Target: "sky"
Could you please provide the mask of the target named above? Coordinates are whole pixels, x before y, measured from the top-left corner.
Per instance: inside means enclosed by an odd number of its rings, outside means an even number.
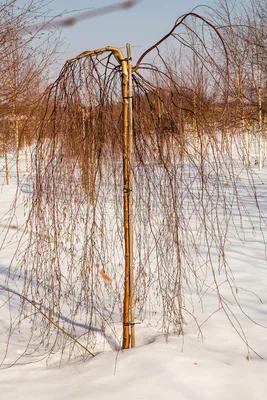
[[[133,55],[133,62],[149,47],[156,42],[171,29],[175,21],[180,15],[188,12],[200,4],[205,4],[211,6],[214,4],[214,0],[189,0],[185,1],[173,0],[143,0],[134,7],[130,9],[82,21],[69,28],[63,28],[62,35],[64,42],[61,49],[63,54],[59,57],[58,71],[61,63],[63,64],[66,59],[71,58],[86,50],[90,50],[108,46],[112,46],[123,48],[127,43],[131,43]],[[53,0],[49,5],[52,15],[61,14],[62,12],[77,9],[102,7],[116,2],[116,0]],[[200,8],[197,12],[201,13]]]

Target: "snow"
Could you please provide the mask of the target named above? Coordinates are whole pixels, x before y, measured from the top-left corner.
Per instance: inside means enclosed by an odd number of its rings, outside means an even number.
[[[55,365],[48,367],[40,363],[22,366],[18,365],[14,366],[10,369],[2,370],[0,375],[1,389],[5,399],[85,399],[143,399],[147,398],[160,399],[173,399],[178,398],[183,400],[212,399],[230,400],[237,397],[244,400],[249,399],[263,399],[266,395],[266,362],[258,360],[248,361],[244,358],[242,352],[235,351],[233,342],[231,348],[225,351],[225,346],[222,341],[220,348],[203,344],[200,340],[190,337],[186,338],[186,344],[181,352],[182,339],[171,337],[167,343],[164,336],[158,336],[152,343],[141,346],[135,349],[117,353],[113,352],[103,353],[86,363],[77,361],[66,365],[62,365],[60,369]]]
[[[26,350],[28,357],[24,354],[30,327],[26,324],[22,330],[14,332],[7,344],[10,320],[15,318],[19,298],[15,296],[8,302],[8,293],[1,290],[8,285],[10,291],[20,292],[20,278],[14,273],[13,282],[6,280],[6,272],[10,262],[15,265],[17,260],[13,258],[18,241],[21,237],[22,231],[14,227],[22,225],[28,210],[25,202],[30,195],[33,186],[25,170],[22,152],[20,158],[22,175],[18,186],[15,170],[15,160],[10,156],[10,185],[4,185],[4,160],[0,157],[0,244],[6,234],[5,244],[0,250],[0,353],[3,361],[0,373],[1,399],[23,400],[44,399],[55,400],[112,399],[135,399],[226,400],[237,398],[241,400],[263,400],[267,394],[267,278],[266,251],[258,216],[258,210],[248,190],[248,180],[243,176],[242,196],[250,217],[244,215],[241,227],[238,212],[235,207],[237,231],[230,230],[226,247],[228,262],[235,279],[232,294],[223,274],[217,277],[225,300],[225,310],[221,309],[215,291],[204,291],[200,301],[196,293],[191,294],[194,301],[194,319],[189,313],[183,336],[167,335],[162,334],[153,322],[153,317],[146,319],[136,327],[137,348],[123,351],[117,349],[120,336],[116,340],[112,336],[112,332],[107,332],[110,338],[110,346],[105,343],[99,347],[94,358],[89,357],[85,359],[78,353],[70,360],[56,351],[48,357],[45,349],[34,352],[34,342]],[[267,214],[267,165],[259,171],[255,166],[255,185],[263,215]],[[14,216],[10,230],[5,229],[14,210]],[[233,300],[233,293],[238,300],[241,307]],[[115,324],[119,333],[120,321]],[[267,233],[267,228],[262,225],[262,231]],[[229,313],[232,323],[228,319],[225,311]],[[104,340],[99,332],[99,341]],[[237,328],[244,340],[237,334]],[[19,195],[14,203],[15,194]],[[84,329],[77,324],[77,329]]]

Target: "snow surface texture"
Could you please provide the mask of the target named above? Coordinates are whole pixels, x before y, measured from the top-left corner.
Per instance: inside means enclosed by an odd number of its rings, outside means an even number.
[[[229,400],[237,398],[243,400],[250,399],[263,400],[267,394],[267,332],[267,300],[267,269],[263,239],[258,224],[258,212],[254,203],[250,202],[250,214],[254,228],[244,222],[243,228],[246,233],[246,240],[242,242],[233,236],[226,247],[228,260],[233,272],[237,288],[236,293],[245,313],[258,324],[253,323],[241,310],[237,305],[233,305],[236,316],[241,324],[250,345],[262,358],[258,357],[246,347],[229,322],[224,312],[218,308],[217,296],[211,292],[202,297],[202,303],[195,304],[195,316],[201,326],[202,338],[193,319],[188,321],[183,337],[162,335],[148,320],[136,327],[137,349],[122,351],[111,351],[109,347],[92,358],[85,361],[78,357],[68,362],[57,353],[49,358],[31,357],[19,359],[20,354],[24,351],[24,333],[12,335],[0,374],[1,398],[6,400],[57,399],[117,399],[172,399],[187,400],[214,399]],[[4,185],[4,160],[0,159],[1,188],[0,199],[0,224],[5,227],[10,212],[14,209],[13,201],[17,190],[17,183],[14,160],[10,158],[11,169],[9,186]],[[7,292],[0,292],[1,307],[0,320],[0,353],[3,359],[6,351],[10,317],[20,299],[12,298],[11,307],[7,302]],[[0,251],[0,284],[3,288],[6,284],[6,271],[12,258],[19,232],[11,228],[8,233],[8,244]],[[13,222],[20,226],[27,210],[22,199],[30,195],[33,188],[30,181],[25,174],[18,191],[22,194],[15,206],[15,215]],[[267,166],[256,172],[260,179],[255,183],[263,213],[267,212]],[[21,154],[21,164],[22,176],[25,169]],[[2,226],[1,242],[6,231]],[[227,297],[228,286],[222,294]],[[18,360],[16,364],[9,368],[14,360]]]

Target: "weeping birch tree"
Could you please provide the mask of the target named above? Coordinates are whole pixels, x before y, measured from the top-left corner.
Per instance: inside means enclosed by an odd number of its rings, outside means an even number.
[[[238,166],[229,153],[226,160],[217,141],[199,140],[200,146],[196,146],[196,137],[192,117],[202,126],[201,135],[217,135],[213,127],[214,110],[219,114],[228,112],[225,86],[229,79],[228,69],[216,62],[212,36],[216,34],[225,50],[225,65],[229,64],[223,38],[211,22],[193,12],[180,17],[169,33],[143,53],[134,64],[129,44],[125,55],[120,48],[109,46],[99,49],[86,51],[66,62],[58,78],[48,91],[46,107],[38,133],[33,174],[35,185],[25,230],[28,234],[28,239],[15,272],[24,278],[20,296],[20,309],[18,318],[21,330],[30,319],[34,339],[51,352],[59,351],[72,357],[78,350],[93,355],[107,344],[113,349],[126,349],[138,342],[138,326],[143,321],[148,321],[165,334],[183,334],[187,319],[194,318],[194,292],[201,298],[209,289],[217,294],[219,306],[247,347],[252,351],[240,324],[236,320],[230,306],[221,293],[221,280],[230,287],[234,303],[239,303],[233,288],[235,284],[225,250],[230,222],[238,230],[247,211],[239,193],[243,183],[236,184],[235,176],[239,176]],[[196,111],[195,87],[186,89],[183,84],[186,72],[180,70],[179,63],[170,64],[169,47],[190,61],[185,67],[194,66],[189,78],[195,77],[195,66],[202,67],[208,77],[209,86],[203,96],[203,106]],[[236,221],[233,210],[238,210],[241,219]],[[231,178],[232,190],[224,183]],[[217,93],[217,103],[209,105]],[[250,189],[254,193],[253,182]]]

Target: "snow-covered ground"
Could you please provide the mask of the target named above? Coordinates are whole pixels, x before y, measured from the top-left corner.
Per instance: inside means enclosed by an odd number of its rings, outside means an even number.
[[[203,400],[212,399],[231,400],[237,398],[241,400],[261,400],[267,397],[267,266],[263,234],[267,229],[264,225],[260,227],[256,205],[249,196],[244,184],[242,195],[251,219],[244,217],[241,235],[242,240],[230,232],[229,240],[226,246],[226,254],[235,279],[234,294],[242,307],[233,301],[233,294],[229,295],[230,288],[221,281],[221,292],[225,299],[226,310],[232,315],[231,320],[240,332],[244,332],[248,345],[239,336],[223,310],[218,307],[217,294],[209,291],[203,295],[201,303],[197,295],[194,313],[203,334],[189,314],[184,336],[163,335],[150,320],[144,320],[142,324],[136,326],[137,349],[123,351],[107,348],[92,358],[85,360],[78,356],[69,361],[61,358],[60,351],[47,358],[44,350],[27,357],[19,357],[25,350],[26,336],[25,331],[9,334],[10,320],[14,318],[19,299],[15,296],[9,301],[10,292],[1,291],[7,285],[6,274],[10,261],[14,266],[17,259],[11,260],[22,232],[14,227],[21,226],[28,210],[23,201],[30,195],[32,189],[31,182],[27,177],[22,153],[21,158],[22,181],[18,186],[15,171],[15,160],[10,159],[11,170],[9,186],[4,184],[4,159],[0,158],[0,204],[1,244],[5,236],[5,244],[0,251],[0,353],[3,361],[0,377],[1,399],[9,400],[58,399],[115,399],[170,399]],[[255,166],[255,185],[262,212],[267,217],[267,166],[258,171]],[[8,233],[5,227],[8,223],[11,211],[15,213]],[[15,278],[11,290],[19,291],[20,287]],[[16,203],[12,203],[18,193]],[[13,360],[17,360],[16,364],[12,365]],[[27,351],[31,354],[31,346]]]

